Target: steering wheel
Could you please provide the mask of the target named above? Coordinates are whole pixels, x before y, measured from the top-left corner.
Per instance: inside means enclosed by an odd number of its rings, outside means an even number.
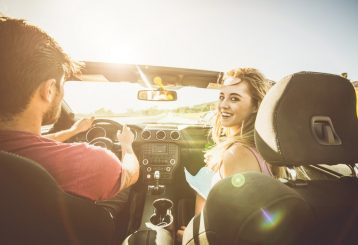
[[[109,150],[114,150],[118,151],[120,147],[120,145],[119,144],[114,142],[109,138],[105,135],[103,136],[95,137],[89,141],[89,144],[100,146],[108,149]],[[115,121],[108,119],[95,119],[92,124],[91,128],[90,128],[87,132],[86,138],[89,133],[98,128],[102,128],[103,127],[99,127],[104,124],[108,124],[112,125],[116,128],[117,132],[118,130],[122,130],[123,126],[123,125]]]
[[[123,125],[113,120],[109,119],[95,119],[92,124],[92,127],[97,126],[99,126],[101,124],[110,124],[116,127],[118,129],[116,130],[121,130],[123,127]]]

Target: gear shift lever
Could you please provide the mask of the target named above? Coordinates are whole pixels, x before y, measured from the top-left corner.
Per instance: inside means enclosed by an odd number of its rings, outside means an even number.
[[[160,177],[160,171],[157,170],[155,171],[153,176],[155,181],[155,185],[150,185],[148,186],[148,190],[151,191],[152,195],[154,195],[161,194],[164,190],[164,185],[160,185],[159,183]]]
[[[160,173],[161,172],[157,170],[157,171],[154,172],[154,176],[153,176],[155,180],[155,186],[158,187],[159,185]]]

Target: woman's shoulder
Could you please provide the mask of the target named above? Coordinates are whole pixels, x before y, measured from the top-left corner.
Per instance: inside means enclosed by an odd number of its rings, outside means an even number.
[[[224,151],[223,156],[223,160],[229,160],[233,159],[234,160],[238,160],[246,158],[252,158],[253,154],[251,148],[240,143],[236,143],[232,145],[228,148],[228,149]]]
[[[260,167],[259,167],[257,159],[254,154],[251,148],[242,144],[236,143],[235,143],[226,150],[223,155],[223,165],[227,172],[231,172],[252,171],[260,171]]]

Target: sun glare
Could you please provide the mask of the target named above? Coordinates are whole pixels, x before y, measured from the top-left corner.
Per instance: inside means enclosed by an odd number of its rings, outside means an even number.
[[[76,114],[96,114],[99,110],[102,113],[108,112],[110,114],[117,114],[143,111],[143,116],[146,112],[144,111],[151,108],[156,110],[158,112],[166,112],[166,110],[171,110],[179,108],[184,108],[182,109],[195,107],[202,108],[194,111],[203,113],[206,111],[213,110],[218,96],[218,90],[190,87],[176,88],[177,94],[177,101],[145,101],[137,99],[137,94],[140,89],[149,89],[136,83],[126,82],[110,82],[112,83],[100,82],[69,81],[65,83],[65,101]]]

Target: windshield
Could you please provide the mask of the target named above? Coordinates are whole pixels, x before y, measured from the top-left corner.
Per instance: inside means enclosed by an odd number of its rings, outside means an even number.
[[[65,101],[77,118],[93,116],[104,118],[114,118],[123,123],[158,123],[181,124],[209,124],[216,106],[219,93],[217,89],[211,89],[192,87],[188,86],[182,87],[177,86],[168,88],[177,92],[177,101],[145,101],[137,99],[138,90],[145,89],[149,89],[137,83],[125,82],[99,82],[69,81],[65,83]]]

